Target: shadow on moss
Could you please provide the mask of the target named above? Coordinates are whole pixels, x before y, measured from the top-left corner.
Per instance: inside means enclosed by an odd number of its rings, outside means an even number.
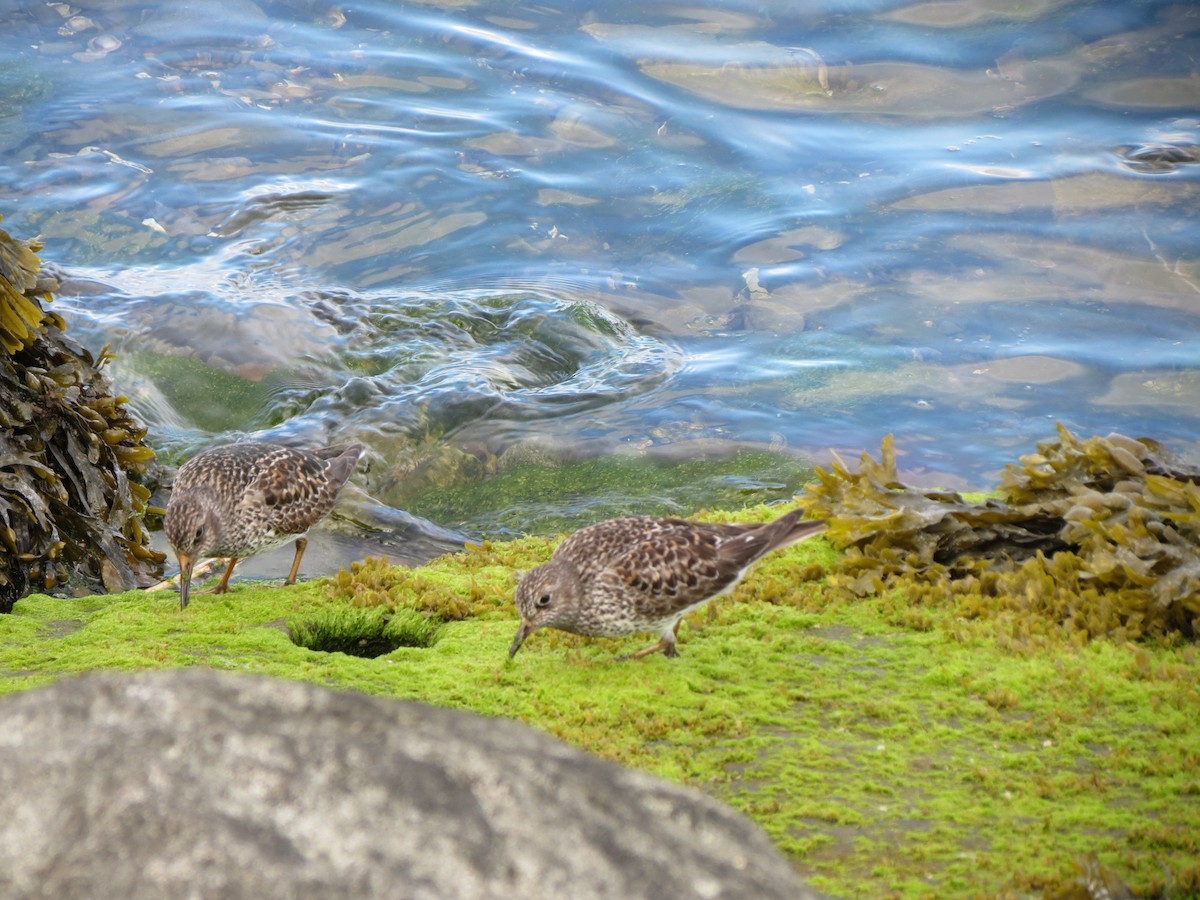
[[[293,620],[288,623],[288,632],[296,645],[319,652],[337,652],[364,658],[373,658],[385,655],[401,647],[427,648],[435,644],[442,623],[438,619],[410,609],[402,609],[393,613],[381,606],[370,607],[334,606],[323,610],[315,617]]]

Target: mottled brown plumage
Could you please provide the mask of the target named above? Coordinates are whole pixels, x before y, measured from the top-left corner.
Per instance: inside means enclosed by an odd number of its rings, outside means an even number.
[[[364,449],[359,443],[342,450],[327,448],[311,451],[261,442],[244,442],[207,450],[185,463],[177,473],[165,518],[165,533],[179,560],[181,607],[187,608],[192,567],[202,557],[228,558],[228,565],[215,593],[227,592],[229,579],[237,560],[296,540],[296,553],[286,584],[294,584],[307,542],[306,531],[331,511],[341,489],[354,470]]]
[[[547,563],[527,573],[519,584],[514,598],[522,623],[509,652],[514,656],[530,633],[546,626],[586,636],[621,636],[641,632],[657,632],[662,638],[657,644],[631,655],[638,658],[660,650],[667,656],[677,656],[675,634],[682,616],[733,587],[752,564],[768,552],[814,536],[825,529],[824,521],[801,521],[802,510],[794,510],[769,523],[708,524],[679,519],[646,516],[612,519],[582,529],[561,542]]]

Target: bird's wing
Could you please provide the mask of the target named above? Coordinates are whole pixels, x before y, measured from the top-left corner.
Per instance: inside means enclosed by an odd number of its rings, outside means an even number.
[[[702,590],[707,593],[719,591],[737,576],[737,571],[726,571],[719,558],[717,534],[709,530],[696,528],[693,523],[665,519],[651,521],[636,537],[632,535],[617,558],[613,560],[611,571],[627,585],[652,595],[674,595]]]
[[[309,454],[297,452],[281,447],[277,452],[263,456],[243,498],[243,504],[272,508],[282,533],[301,533],[331,508],[333,499],[324,470],[324,463]]]

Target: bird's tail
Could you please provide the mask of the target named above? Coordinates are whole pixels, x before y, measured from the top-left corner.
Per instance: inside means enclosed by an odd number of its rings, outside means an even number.
[[[817,535],[826,530],[827,524],[826,520],[805,520],[801,518],[803,510],[797,509],[791,511],[773,522],[768,527],[768,547],[772,550],[786,547]]]
[[[340,486],[346,482],[356,469],[359,460],[365,449],[364,445],[356,443],[340,451],[332,448],[324,448],[317,451],[317,455],[327,461],[330,481]]]
[[[785,547],[814,536],[825,530],[827,523],[823,520],[800,520],[804,510],[796,509],[767,524],[756,524],[742,523],[716,527],[723,528],[728,538],[722,542],[718,551],[719,556],[739,569],[773,550]]]

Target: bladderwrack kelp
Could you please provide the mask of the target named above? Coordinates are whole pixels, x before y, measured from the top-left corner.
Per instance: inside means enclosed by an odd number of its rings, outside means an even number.
[[[879,462],[864,454],[858,472],[852,472],[839,460],[808,487],[803,501],[813,515],[829,519],[828,539],[846,552],[839,569],[829,577],[831,589],[856,598],[904,587],[912,604],[951,605],[965,617],[1026,615],[1047,620],[1078,640],[1109,634],[1132,638],[1176,632],[1194,638],[1200,627],[1200,468],[1183,463],[1154,441],[1115,434],[1081,440],[1060,424],[1057,439],[1043,442],[1004,471],[997,498],[972,503],[953,493],[916,490],[899,482],[892,436],[885,437]]]
[[[0,612],[10,611],[15,601],[30,592],[60,590],[65,584],[120,592],[157,579],[165,556],[151,548],[143,521],[151,493],[142,483],[155,453],[143,442],[146,430],[130,416],[123,397],[113,395],[103,367],[110,357],[104,350],[96,358],[65,336],[63,317],[42,307],[55,283],[42,274],[38,242],[17,240],[0,228],[0,425],[5,435],[0,461],[0,568]]]

